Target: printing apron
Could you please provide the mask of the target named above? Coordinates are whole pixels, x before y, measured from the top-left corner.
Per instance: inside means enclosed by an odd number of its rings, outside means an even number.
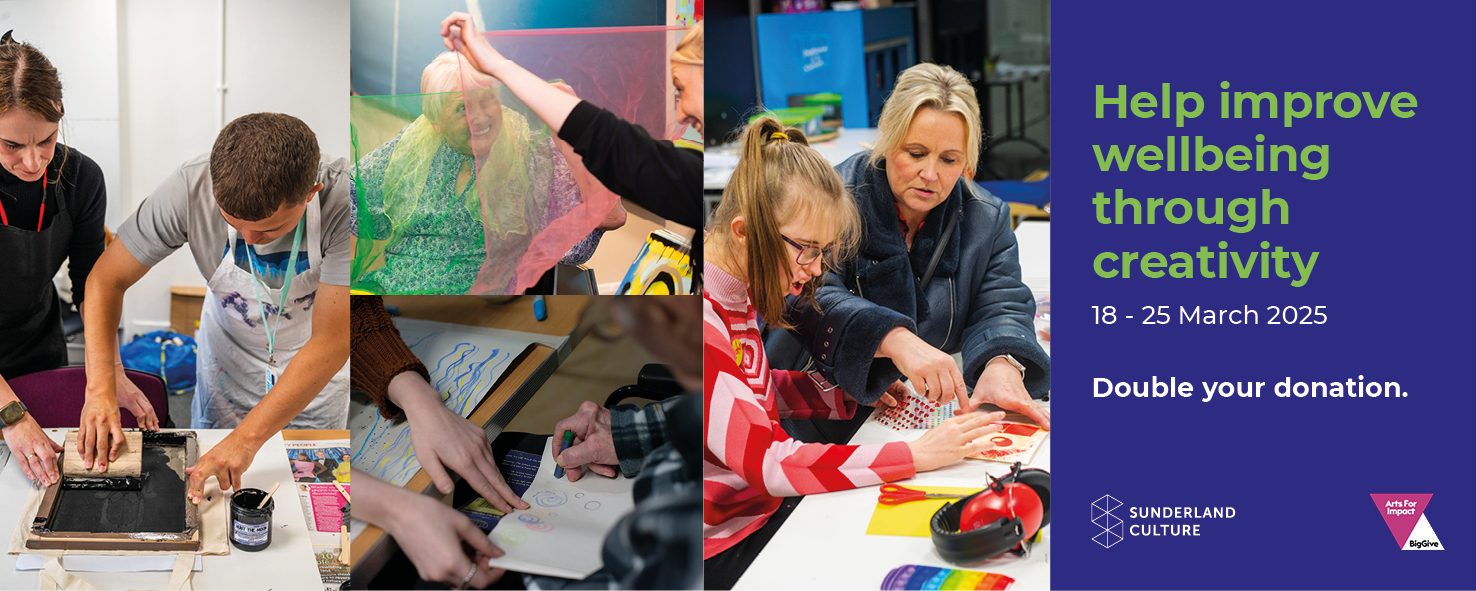
[[[37,231],[31,231],[37,220],[9,220],[20,227],[0,224],[0,274],[5,284],[0,290],[0,377],[11,378],[33,372],[61,367],[68,364],[61,319],[62,307],[53,282],[53,277],[68,254],[74,227],[66,193],[55,183],[43,191],[43,199],[48,189],[55,192],[57,211],[50,225]],[[55,174],[49,165],[46,174]]]
[[[320,200],[313,200],[299,224],[305,232],[309,269],[283,282],[287,289],[284,308],[281,288],[269,288],[254,271],[242,269],[233,261],[232,252],[237,246],[237,232],[231,227],[224,257],[208,284],[198,332],[197,383],[192,412],[192,428],[235,428],[251,409],[255,408],[312,334],[311,315],[321,272],[322,250]],[[324,388],[286,427],[300,429],[347,429],[349,386],[349,365],[347,360]],[[284,273],[296,273],[295,256],[291,256]],[[247,246],[247,262],[256,269],[256,258]]]

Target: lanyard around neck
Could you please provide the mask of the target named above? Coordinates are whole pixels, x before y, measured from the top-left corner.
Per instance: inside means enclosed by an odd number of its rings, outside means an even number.
[[[41,199],[37,222],[36,230],[39,234],[43,224],[46,201],[46,193],[48,185],[48,180],[43,171]],[[0,200],[0,224],[9,225],[8,215],[3,205],[3,200]]]
[[[268,350],[269,362],[274,364],[275,334],[283,316],[292,281],[295,275],[303,231],[306,221],[306,211],[296,227],[287,266],[284,270],[284,277],[277,312],[277,321],[275,326],[267,322],[266,303],[261,296],[261,289],[265,288],[269,294],[270,289],[257,275],[257,262],[253,247],[247,244],[248,262],[251,268],[253,291],[259,305],[259,312],[264,330],[268,339]]]

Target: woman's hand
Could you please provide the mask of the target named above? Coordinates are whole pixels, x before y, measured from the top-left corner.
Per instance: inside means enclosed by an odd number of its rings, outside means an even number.
[[[1050,430],[1049,411],[1036,402],[1030,395],[1024,385],[1022,373],[1005,359],[995,358],[987,363],[974,390],[971,400],[973,406],[984,403],[993,404],[1004,410],[1020,413],[1038,424],[1045,429]]]
[[[893,383],[882,395],[875,406],[878,407],[895,407],[909,399],[907,385],[903,382],[899,380]]]
[[[128,410],[135,418],[140,429],[147,431],[158,431],[160,427],[158,418],[151,404],[143,392],[127,378],[124,368],[120,364],[116,371],[116,394],[120,408]]]
[[[963,377],[952,357],[932,346],[904,327],[899,327],[892,330],[883,340],[877,355],[889,358],[920,393],[931,401],[941,404],[956,400],[961,410],[972,410]]]
[[[916,472],[921,473],[954,464],[989,447],[992,443],[980,440],[985,436],[999,431],[1002,427],[996,423],[1004,418],[1005,412],[984,413],[980,412],[970,412],[947,419],[943,424],[928,430],[918,439],[908,444],[914,459]]]
[[[417,569],[418,576],[423,580],[439,582],[455,589],[483,589],[495,582],[506,572],[502,569],[494,569],[485,565],[489,559],[503,556],[504,552],[491,543],[487,535],[477,528],[467,516],[431,498],[392,487],[396,498],[394,511],[389,512],[389,520],[382,524]]]
[[[119,406],[116,396],[111,392],[88,390],[82,410],[79,423],[78,448],[86,468],[104,471],[109,463],[115,460],[124,443],[124,436],[121,428]]]
[[[416,372],[403,372],[392,379],[388,387],[388,397],[404,410],[410,426],[412,446],[418,460],[430,476],[436,488],[444,494],[452,493],[455,485],[447,469],[459,475],[486,501],[505,513],[529,507],[505,482],[497,467],[484,431],[462,417],[453,413],[443,404],[438,393]]]
[[[468,60],[474,68],[486,74],[497,77],[494,71],[497,65],[507,60],[492,47],[486,36],[479,33],[470,15],[462,12],[454,12],[442,21],[440,31],[445,46],[448,50],[458,52]]]
[[[3,429],[5,443],[9,446],[12,455],[16,458],[23,471],[29,479],[43,486],[49,486],[59,481],[57,458],[63,447],[47,436],[37,422],[30,415],[26,415],[18,422]]]
[[[583,470],[587,469],[600,475],[613,478],[617,475],[618,457],[614,447],[611,429],[611,414],[609,410],[591,401],[583,401],[575,414],[557,422],[553,434],[553,455],[559,465],[563,467],[570,481],[578,481],[583,475]],[[572,431],[576,437],[568,448],[564,448],[562,438],[565,431]]]

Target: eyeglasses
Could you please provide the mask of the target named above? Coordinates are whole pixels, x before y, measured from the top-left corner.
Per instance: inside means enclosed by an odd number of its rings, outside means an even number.
[[[811,264],[823,256],[829,254],[826,250],[816,246],[809,246],[803,245],[781,234],[781,238],[789,245],[798,251],[796,263],[803,266]]]

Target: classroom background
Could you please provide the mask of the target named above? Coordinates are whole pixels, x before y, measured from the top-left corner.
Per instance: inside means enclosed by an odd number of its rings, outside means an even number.
[[[810,0],[735,0],[711,3],[706,10],[707,44],[715,49],[707,66],[704,199],[710,216],[738,160],[734,139],[747,121],[765,109],[779,113],[782,120],[806,131],[813,146],[834,164],[873,144],[881,107],[900,72],[920,62],[947,64],[971,80],[981,105],[986,143],[973,181],[1010,204],[1021,252],[1022,277],[1049,311],[1050,97],[1050,0],[981,1],[973,0],[919,0],[915,2]]]

